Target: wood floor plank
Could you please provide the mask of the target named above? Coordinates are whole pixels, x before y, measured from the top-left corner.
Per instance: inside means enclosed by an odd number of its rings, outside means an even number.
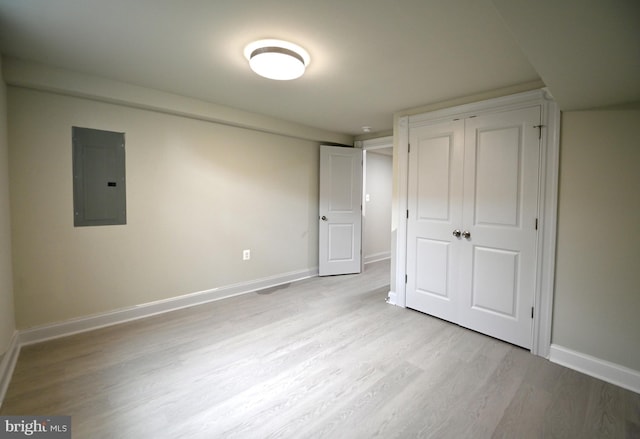
[[[543,418],[546,411],[551,402],[551,394],[543,389],[534,386],[525,382],[518,389],[516,393],[510,402],[491,437],[497,439],[504,439],[517,438],[526,439],[543,438],[543,424],[539,421]]]
[[[522,383],[526,372],[530,354],[520,349],[512,347],[499,363],[497,367],[485,382],[478,382],[475,389],[469,387],[469,392],[462,397],[460,402],[453,408],[446,422],[441,424],[438,429],[434,429],[429,433],[429,437],[474,437],[479,438],[484,437],[491,438],[497,425],[501,420],[507,407],[513,399]],[[486,364],[493,364],[488,356]]]
[[[540,420],[544,420],[546,412],[552,401],[551,393],[556,387],[564,368],[549,362],[539,357],[529,357],[529,363],[523,381],[505,411],[492,436],[494,438],[506,439],[513,438],[544,438],[544,423]]]
[[[552,393],[552,402],[547,409],[545,416],[545,420],[543,433],[545,437],[562,438],[574,438],[578,439],[583,437],[583,427],[585,420],[590,388],[593,379],[578,372],[568,369],[564,369],[558,384]]]
[[[624,399],[625,411],[625,418],[636,424],[640,424],[640,394],[629,391],[630,390],[623,389],[622,391]]]
[[[625,413],[624,401],[621,393],[622,389],[607,383],[597,380],[592,381],[583,430],[583,435],[593,433],[600,438],[616,438],[623,437],[626,426],[624,421]]]
[[[420,437],[465,438],[610,437],[633,438],[640,434],[640,396],[536,357],[516,347],[420,313],[386,304],[390,265],[385,261],[367,265],[363,274],[315,278],[22,348],[0,415],[71,415],[74,439],[210,438],[214,437],[237,438],[405,438]]]

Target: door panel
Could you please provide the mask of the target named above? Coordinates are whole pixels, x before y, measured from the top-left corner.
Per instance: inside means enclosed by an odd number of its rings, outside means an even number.
[[[450,220],[450,181],[453,163],[452,162],[453,145],[450,136],[441,136],[432,138],[423,138],[415,144],[419,172],[417,176],[417,214],[420,221],[437,220],[446,221]]]
[[[329,178],[326,185],[330,192],[328,200],[328,213],[348,213],[352,212],[355,205],[359,208],[360,204],[359,196],[355,203],[353,191],[348,189],[356,187],[354,180],[355,176],[353,170],[354,166],[358,159],[355,154],[349,154],[354,151],[345,152],[342,147],[336,151],[332,151],[327,155],[329,163]]]
[[[450,299],[456,288],[457,278],[457,258],[458,244],[451,232],[461,224],[463,131],[463,121],[454,121],[412,129],[410,139],[409,197],[407,251],[407,291],[406,302],[407,306],[447,320],[454,320],[456,316],[456,303]]]
[[[470,233],[469,239],[462,239],[463,248],[460,263],[460,281],[459,324],[526,348],[531,348],[532,321],[530,311],[533,304],[535,283],[537,234],[535,223],[537,215],[539,147],[538,130],[534,127],[540,121],[540,107],[533,107],[504,113],[490,114],[467,120],[465,127],[465,157],[463,229]]]
[[[422,268],[416,274],[416,290],[423,294],[428,294],[437,296],[448,301],[450,293],[448,286],[447,271],[448,262],[450,259],[449,255],[450,243],[439,241],[419,238],[417,241],[417,247],[416,252],[417,266]]]
[[[517,298],[513,293],[517,284],[518,266],[518,252],[475,246],[473,260],[473,275],[471,293],[471,308],[497,313],[507,317],[516,318],[516,313]]]
[[[329,253],[328,257],[329,261],[350,261],[354,259],[355,255],[354,228],[352,224],[328,223],[328,241],[332,244],[328,246]]]
[[[361,200],[362,170],[362,150],[354,148],[321,145],[320,150],[319,243],[319,276],[356,273],[361,272],[361,233],[362,223]]]
[[[522,144],[519,140],[521,136],[519,127],[506,127],[499,129],[494,129],[478,132],[475,165],[476,169],[475,178],[475,223],[486,225],[499,225],[518,226],[519,209],[521,154]]]

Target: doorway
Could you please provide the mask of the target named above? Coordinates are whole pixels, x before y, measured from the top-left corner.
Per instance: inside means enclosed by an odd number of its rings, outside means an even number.
[[[363,265],[379,261],[388,260],[391,255],[391,227],[393,172],[393,138],[389,136],[359,142],[363,152],[363,182],[362,205],[363,227],[362,243]]]

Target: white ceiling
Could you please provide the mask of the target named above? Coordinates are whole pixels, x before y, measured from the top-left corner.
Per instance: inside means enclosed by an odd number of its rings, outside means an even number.
[[[345,134],[360,135],[365,124],[377,132],[391,130],[393,112],[542,79],[564,109],[582,109],[640,100],[640,1],[629,0],[180,0],[0,0],[0,50],[2,54],[187,96]],[[254,75],[242,54],[246,43],[263,38],[287,39],[306,48],[312,57],[306,75],[295,81],[271,81]]]

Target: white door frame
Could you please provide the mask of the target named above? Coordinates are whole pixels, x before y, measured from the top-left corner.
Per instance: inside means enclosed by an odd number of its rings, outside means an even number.
[[[435,123],[455,117],[468,117],[481,112],[498,112],[540,104],[542,111],[539,204],[539,236],[537,252],[537,267],[534,303],[535,307],[531,353],[548,358],[551,344],[551,331],[554,285],[558,186],[560,113],[556,103],[546,89],[542,89],[417,115],[400,117],[394,127],[394,166],[395,170],[394,211],[394,222],[392,234],[391,289],[388,302],[401,307],[406,307],[406,283],[407,221],[406,217],[408,189],[408,155],[409,127]]]

